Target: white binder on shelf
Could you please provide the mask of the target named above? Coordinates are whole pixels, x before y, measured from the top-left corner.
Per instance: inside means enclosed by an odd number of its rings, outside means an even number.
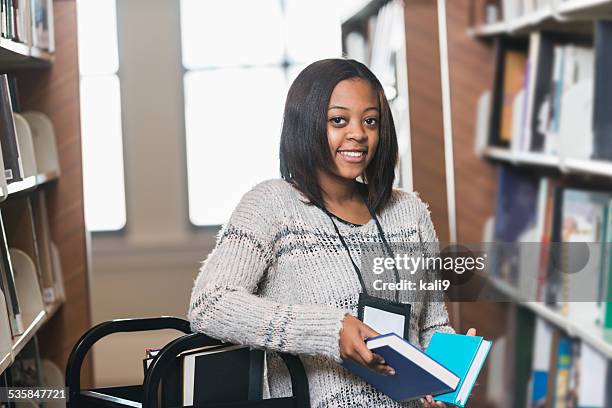
[[[29,124],[23,116],[17,113],[14,113],[14,119],[18,144],[21,156],[23,171],[23,178],[34,176],[38,173],[32,135]]]
[[[22,116],[28,123],[31,130],[34,148],[34,152],[39,173],[56,172],[59,176],[60,170],[55,134],[53,124],[49,117],[41,112],[33,111],[23,112]]]

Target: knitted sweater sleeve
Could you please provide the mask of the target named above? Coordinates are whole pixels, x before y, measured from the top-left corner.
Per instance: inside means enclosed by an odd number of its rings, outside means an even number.
[[[265,277],[267,269],[274,261],[273,241],[276,233],[275,221],[274,190],[263,182],[244,196],[221,232],[215,248],[203,263],[192,291],[188,315],[193,330],[227,342],[297,354],[323,355],[340,362],[339,347],[339,334],[346,311],[327,305],[307,305],[279,303],[256,294],[258,285]]]
[[[419,338],[422,348],[426,349],[432,337],[435,332],[456,333],[450,325],[443,292],[439,291],[427,291],[421,314],[420,321],[420,331]],[[424,256],[435,256],[439,254],[438,240],[431,218],[429,209],[427,205],[419,200],[419,205],[420,209],[418,218],[419,232],[421,241],[424,245]]]

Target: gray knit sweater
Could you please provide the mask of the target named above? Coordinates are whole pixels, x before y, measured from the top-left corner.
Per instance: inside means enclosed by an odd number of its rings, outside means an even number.
[[[417,402],[397,404],[342,367],[339,352],[339,335],[345,313],[356,315],[360,286],[357,276],[328,216],[315,206],[306,204],[304,196],[284,180],[269,180],[258,185],[245,195],[220,233],[216,247],[203,263],[192,292],[188,316],[194,330],[225,341],[300,355],[308,376],[312,407],[401,407],[420,406]],[[433,242],[437,240],[427,207],[415,194],[394,190],[390,202],[378,216],[389,242]],[[454,332],[448,324],[448,315],[443,302],[429,302],[423,299],[412,299],[410,342],[425,349],[434,331]],[[359,243],[364,242],[381,242],[375,224],[373,219],[362,227],[336,222],[351,251],[353,257],[359,266]],[[291,387],[287,373],[279,357],[274,352],[267,352],[267,386],[272,397],[291,395]]]

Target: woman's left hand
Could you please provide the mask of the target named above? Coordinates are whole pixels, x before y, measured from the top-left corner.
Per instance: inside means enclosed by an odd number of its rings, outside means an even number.
[[[445,408],[448,406],[444,403],[439,401],[434,401],[432,396],[428,394],[425,398],[421,398],[420,401],[424,407],[428,408],[432,407]],[[475,336],[476,334],[476,330],[475,328],[471,328],[467,331],[466,335],[469,336]]]

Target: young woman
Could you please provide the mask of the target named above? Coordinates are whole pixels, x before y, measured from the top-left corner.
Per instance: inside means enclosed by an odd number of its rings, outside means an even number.
[[[296,78],[287,95],[280,147],[281,179],[263,182],[245,194],[221,232],[216,247],[204,262],[191,295],[189,316],[193,329],[225,341],[300,355],[308,376],[312,407],[392,407],[421,406],[416,403],[397,404],[342,367],[339,362],[348,359],[388,375],[395,373],[381,358],[367,349],[364,339],[378,334],[355,317],[359,295],[363,290],[356,272],[362,243],[384,244],[381,230],[388,242],[437,242],[427,206],[415,194],[392,189],[398,148],[392,117],[381,84],[366,66],[353,60],[328,58],[309,65]],[[411,303],[409,341],[425,349],[435,331],[452,332],[444,302],[429,301],[423,293],[421,299]],[[267,355],[268,385],[271,396],[291,395],[291,385],[279,357],[270,351]],[[420,402],[425,406],[444,406],[428,397]],[[398,293],[400,302],[408,299],[407,293]]]

